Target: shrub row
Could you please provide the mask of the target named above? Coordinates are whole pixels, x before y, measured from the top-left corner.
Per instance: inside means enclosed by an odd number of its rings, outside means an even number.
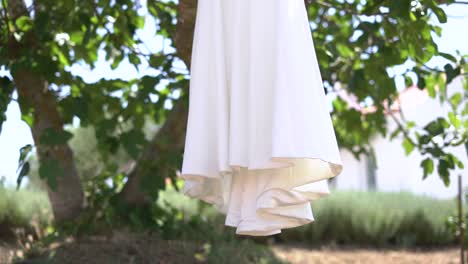
[[[284,242],[315,244],[342,244],[380,246],[438,246],[452,244],[455,240],[454,234],[447,225],[447,218],[456,211],[456,200],[441,200],[404,192],[367,192],[345,191],[332,191],[333,194],[312,203],[315,222],[301,227],[283,230],[282,234],[277,237]],[[162,200],[180,210],[183,214],[184,219],[189,220],[194,218],[203,225],[209,225],[210,229],[204,230],[204,236],[209,235],[205,232],[211,229],[215,232],[230,230],[222,228],[224,217],[214,211],[211,206],[190,199],[172,190],[167,190],[161,194]]]
[[[326,198],[313,202],[312,207],[316,219],[314,223],[293,229],[287,230],[282,234],[282,238],[289,241],[300,241],[315,244],[327,242],[342,244],[350,244],[384,246],[425,246],[446,245],[454,242],[454,235],[447,225],[448,216],[456,210],[456,204],[454,200],[439,200],[424,196],[419,196],[409,193],[401,192],[399,193],[336,191]]]

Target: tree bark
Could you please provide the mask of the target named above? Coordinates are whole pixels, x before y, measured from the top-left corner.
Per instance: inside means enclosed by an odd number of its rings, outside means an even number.
[[[129,174],[127,183],[120,194],[120,198],[127,204],[134,205],[144,205],[150,202],[149,196],[146,192],[142,191],[143,181],[144,177],[164,177],[167,170],[163,167],[157,167],[159,157],[169,150],[182,152],[184,146],[188,113],[188,104],[187,100],[179,99],[175,104],[173,109],[169,114],[162,128],[161,128],[140,157],[133,171]],[[190,68],[190,63],[197,4],[197,0],[180,0],[178,7],[178,19],[175,38],[175,44],[178,56],[184,61],[188,68]]]
[[[21,68],[11,72],[15,83],[19,98],[21,111],[26,114],[31,107],[33,110],[33,123],[31,130],[36,147],[38,156],[40,162],[47,159],[55,159],[64,170],[64,174],[56,180],[57,184],[57,188],[54,192],[48,185],[48,192],[52,207],[55,221],[60,222],[66,220],[71,220],[78,216],[81,212],[83,207],[84,195],[78,174],[74,162],[73,153],[68,144],[61,144],[52,146],[41,144],[41,137],[47,129],[52,129],[58,133],[63,132],[63,122],[58,111],[56,98],[49,88],[48,82],[25,68]],[[9,13],[13,21],[17,18],[24,15],[29,15],[26,8],[25,3],[21,0],[9,0]],[[13,41],[11,46],[13,56],[20,56],[19,52],[21,48],[20,44]]]
[[[49,159],[57,160],[61,167],[63,168],[64,174],[56,179],[57,185],[57,190],[52,190],[48,185],[48,193],[52,206],[55,221],[60,222],[66,220],[71,220],[78,216],[82,210],[84,198],[83,191],[74,161],[73,153],[68,144],[63,144],[51,146],[41,144],[41,137],[46,130],[51,128],[58,133],[63,132],[63,123],[59,115],[56,104],[56,99],[49,90],[48,83],[35,75],[25,70],[18,70],[13,76],[20,100],[21,112],[27,112],[30,106],[34,109],[33,120],[33,125],[31,129],[40,162]]]
[[[180,0],[178,7],[178,19],[175,40],[175,44],[177,51],[178,56],[185,62],[188,68],[190,68],[193,38],[194,32],[196,15],[197,7],[197,0]]]

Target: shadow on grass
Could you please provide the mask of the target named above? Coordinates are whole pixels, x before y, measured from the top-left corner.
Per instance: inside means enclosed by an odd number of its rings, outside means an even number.
[[[76,240],[70,239],[60,242],[53,242],[46,248],[35,247],[25,252],[26,258],[12,262],[18,264],[48,264],[57,263],[80,264],[84,263],[91,264],[107,264],[132,263],[136,264],[145,263],[230,263],[236,264],[253,263],[283,263],[274,254],[268,246],[255,243],[248,239],[241,239],[229,241],[216,241],[212,242],[202,241],[164,240],[156,235],[146,234],[120,233],[116,232],[111,236],[88,236]]]

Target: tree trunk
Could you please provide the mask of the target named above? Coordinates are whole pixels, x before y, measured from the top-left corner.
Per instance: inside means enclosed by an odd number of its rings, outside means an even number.
[[[63,132],[63,122],[58,111],[55,96],[51,92],[47,81],[26,69],[16,69],[12,74],[18,93],[22,113],[28,113],[31,107],[33,110],[33,123],[31,130],[37,150],[39,161],[41,162],[47,159],[55,159],[64,170],[64,174],[56,180],[58,188],[54,191],[48,185],[48,192],[52,207],[55,221],[60,222],[66,220],[71,220],[80,214],[83,206],[84,196],[80,180],[75,165],[72,151],[67,144],[56,145],[52,146],[41,144],[41,137],[47,129],[52,129],[58,133]],[[21,0],[9,0],[9,12],[13,21],[17,18],[24,15],[28,15],[24,2]],[[18,43],[13,42],[12,50],[17,52],[11,56],[19,56],[18,52],[21,48]]]
[[[178,7],[178,20],[175,39],[175,44],[177,51],[178,56],[185,62],[188,68],[190,68],[191,55],[196,15],[197,7],[197,0],[180,0]]]
[[[142,191],[143,181],[144,177],[164,177],[165,167],[157,167],[157,159],[167,151],[178,151],[182,152],[184,146],[188,112],[188,101],[180,99],[176,102],[173,108],[163,126],[152,140],[139,159],[136,166],[130,174],[127,182],[119,196],[126,204],[135,205],[144,205],[150,202],[150,198],[146,192]],[[185,62],[188,68],[190,67],[190,62],[196,13],[197,0],[180,0],[178,7],[178,19],[175,38],[175,44],[178,56]],[[169,142],[169,144],[163,144],[163,142]]]
[[[78,216],[81,212],[84,198],[81,183],[75,165],[73,157],[73,152],[67,144],[63,144],[51,146],[41,144],[40,139],[45,130],[51,128],[58,133],[63,132],[63,124],[56,106],[56,100],[53,94],[49,90],[48,83],[35,75],[25,70],[18,70],[13,76],[21,103],[20,106],[22,112],[27,112],[30,105],[34,110],[33,116],[34,120],[31,129],[40,163],[47,159],[56,159],[64,171],[64,174],[56,179],[57,185],[57,190],[52,190],[48,185],[48,192],[52,207],[55,221],[59,222],[65,220],[70,220]]]
[[[173,109],[170,113],[162,128],[158,132],[138,160],[136,166],[128,176],[128,180],[120,194],[120,198],[128,205],[147,205],[150,201],[150,197],[143,189],[145,177],[165,177],[166,168],[158,166],[159,164],[158,160],[160,156],[169,151],[182,151],[185,137],[185,130],[187,119],[187,104],[182,99],[175,104]],[[166,141],[166,145],[162,143]]]

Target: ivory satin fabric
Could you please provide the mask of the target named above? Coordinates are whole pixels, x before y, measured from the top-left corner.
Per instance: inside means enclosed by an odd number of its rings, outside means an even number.
[[[226,214],[226,225],[236,227],[236,233],[242,235],[262,236],[280,233],[281,229],[296,227],[314,221],[310,202],[330,194],[327,179],[339,174],[343,168],[333,127],[326,103],[323,86],[303,0],[198,0],[198,6],[192,56],[188,122],[181,176],[185,182],[183,191],[187,195],[212,204],[221,212]]]

